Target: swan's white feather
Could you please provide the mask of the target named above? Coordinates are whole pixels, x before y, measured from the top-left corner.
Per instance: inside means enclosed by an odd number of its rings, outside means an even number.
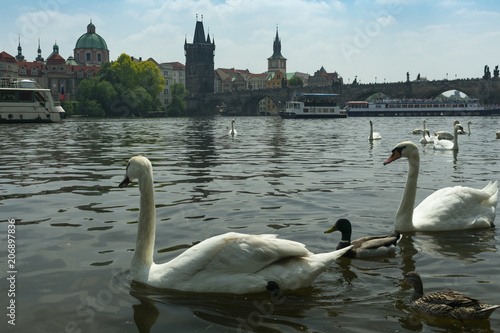
[[[437,231],[442,230],[468,229],[473,228],[490,227],[495,219],[495,210],[498,199],[498,181],[492,182],[490,181],[488,185],[482,189],[459,186],[443,188],[433,193],[426,198],[414,209],[413,218],[413,224],[417,230]]]
[[[150,267],[145,267],[137,274],[133,278],[155,287],[198,292],[226,292],[238,294],[266,291],[267,281],[275,281],[281,289],[295,289],[307,286],[336,259],[345,253],[344,249],[323,254],[314,254],[308,251],[304,244],[278,238],[274,235],[250,235],[231,232],[207,239],[187,250],[167,263],[161,264],[154,264]]]
[[[438,137],[433,137],[434,145],[433,149],[434,148],[436,150],[453,150],[454,146],[454,142],[447,139],[438,139]]]
[[[155,212],[152,167],[147,157],[137,156],[131,159],[127,168],[127,174],[120,187],[126,186],[132,179],[138,179],[141,193],[137,242],[131,265],[131,276],[133,280],[158,288],[197,292],[212,292],[242,294],[266,291],[269,281],[276,282],[281,290],[302,288],[307,286],[335,260],[348,251],[351,247],[326,253],[315,254],[306,249],[305,245],[298,242],[276,238],[276,235],[251,235],[231,232],[209,238],[195,245],[167,263],[157,265],[153,262],[155,223]]]

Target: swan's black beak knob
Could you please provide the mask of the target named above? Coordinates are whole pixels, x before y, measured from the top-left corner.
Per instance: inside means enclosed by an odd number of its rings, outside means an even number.
[[[130,180],[128,176],[126,176],[123,181],[119,184],[119,188],[122,188],[128,185],[129,183],[130,185]]]

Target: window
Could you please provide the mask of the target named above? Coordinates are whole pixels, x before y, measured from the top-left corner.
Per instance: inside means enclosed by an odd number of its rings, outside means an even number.
[[[101,54],[99,54],[101,53],[97,54],[97,58],[98,62],[102,62],[101,58]]]
[[[86,61],[90,61],[91,59],[91,53],[86,53]]]
[[[20,90],[19,93],[19,101],[22,102],[33,102],[33,93],[32,91],[28,91]]]

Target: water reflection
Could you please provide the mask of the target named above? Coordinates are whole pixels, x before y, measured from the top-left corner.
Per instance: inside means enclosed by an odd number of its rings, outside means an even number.
[[[133,305],[135,323],[140,333],[150,332],[162,313],[168,313],[170,308],[185,307],[195,316],[206,322],[215,324],[220,327],[226,327],[235,329],[239,332],[254,331],[281,332],[287,328],[298,331],[308,331],[307,325],[296,323],[296,318],[305,318],[308,310],[317,305],[311,295],[310,287],[300,291],[281,294],[275,294],[267,293],[247,295],[209,294],[158,290],[139,283],[132,282],[130,295],[138,300],[139,304]],[[162,317],[162,325],[166,322],[176,322],[180,318],[168,318]],[[161,312],[158,307],[162,308]]]

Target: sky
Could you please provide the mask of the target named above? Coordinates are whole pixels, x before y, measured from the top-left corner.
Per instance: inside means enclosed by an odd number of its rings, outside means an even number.
[[[36,57],[39,37],[44,58],[52,52],[53,44],[57,42],[60,53],[65,59],[72,55],[77,40],[85,32],[90,19],[95,24],[97,34],[104,38],[110,51],[110,59],[115,60],[123,53],[142,59],[152,58],[159,62],[180,62],[185,64],[184,42],[192,43],[197,20],[202,20],[206,31],[215,42],[215,68],[247,69],[254,74],[267,71],[267,58],[273,54],[273,42],[278,28],[282,46],[281,53],[287,60],[287,72],[304,72],[312,75],[323,66],[327,72],[337,72],[347,84],[356,78],[362,83],[405,81],[407,71],[413,81],[418,74],[430,80],[478,78],[482,76],[486,64],[492,73],[500,59],[500,1],[442,0],[323,0],[122,0],[90,0],[82,1],[60,0],[3,1],[0,16],[0,50],[16,56],[19,36],[24,56],[32,62]]]

